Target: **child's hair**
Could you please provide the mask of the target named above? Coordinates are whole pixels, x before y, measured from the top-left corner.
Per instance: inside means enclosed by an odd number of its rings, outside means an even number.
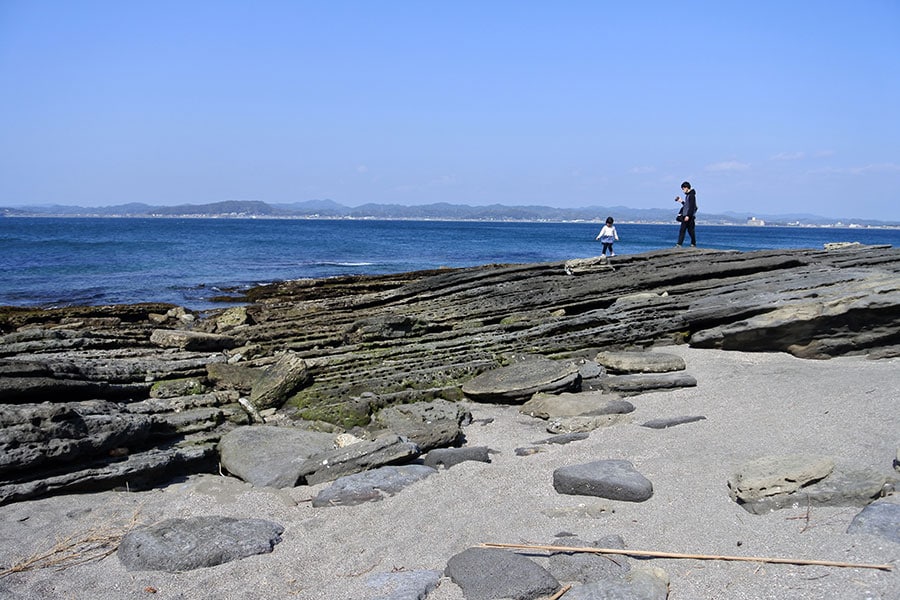
[[[686,188],[690,189],[691,188],[691,184],[687,181],[684,181],[681,186],[682,188]]]
[[[607,217],[606,222],[607,225],[611,225],[614,223],[614,219],[611,217]]]

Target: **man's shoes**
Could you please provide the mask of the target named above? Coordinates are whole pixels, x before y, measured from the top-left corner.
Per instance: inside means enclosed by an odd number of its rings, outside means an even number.
[[[612,253],[608,256],[612,257],[615,256],[615,253]]]
[[[696,244],[690,244],[690,247],[696,247]]]
[[[678,248],[682,247],[682,244],[678,243],[674,245],[676,246],[674,247],[680,247]]]

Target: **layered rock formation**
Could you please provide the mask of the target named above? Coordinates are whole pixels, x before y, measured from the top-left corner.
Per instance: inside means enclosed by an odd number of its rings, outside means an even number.
[[[146,485],[176,472],[217,469],[219,438],[237,426],[261,422],[316,429],[335,434],[348,430],[371,441],[387,432],[412,438],[377,416],[386,407],[437,399],[458,400],[477,375],[531,357],[559,360],[567,383],[551,390],[529,382],[528,393],[568,390],[578,382],[592,382],[590,389],[636,394],[642,387],[692,385],[680,374],[661,373],[639,380],[615,373],[614,356],[597,352],[675,343],[747,351],[783,351],[809,359],[849,354],[894,355],[900,352],[900,251],[887,247],[841,247],[830,250],[767,251],[748,253],[691,250],[616,257],[613,265],[599,259],[592,262],[501,265],[377,276],[294,281],[258,287],[241,299],[246,305],[195,315],[177,307],[154,304],[38,310],[7,308],[0,310],[0,456],[0,503],[60,491]],[[477,387],[479,401],[491,401],[490,389]]]

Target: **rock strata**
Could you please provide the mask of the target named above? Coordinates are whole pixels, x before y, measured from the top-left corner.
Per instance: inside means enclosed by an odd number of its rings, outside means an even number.
[[[655,252],[617,257],[614,267],[599,259],[520,265],[492,265],[378,276],[283,282],[251,289],[241,300],[247,305],[198,314],[165,304],[0,310],[0,406],[53,404],[82,417],[85,427],[69,427],[63,451],[53,436],[20,441],[38,467],[30,470],[12,464],[0,476],[0,503],[60,491],[122,485],[135,489],[200,469],[216,470],[216,446],[223,434],[250,421],[338,433],[353,431],[369,442],[386,431],[406,438],[422,451],[459,443],[454,415],[431,420],[428,415],[377,415],[386,409],[470,398],[485,402],[521,404],[542,393],[603,391],[626,395],[698,385],[676,362],[643,349],[675,342],[699,347],[788,353],[807,358],[861,354],[889,357],[900,341],[900,251],[887,247],[852,246],[821,250]],[[608,415],[553,416],[547,428],[556,433],[584,431],[611,421]],[[104,408],[106,422],[73,406],[77,401]],[[127,423],[135,429],[124,443],[112,442]],[[28,424],[23,412],[8,422],[14,428]],[[280,360],[290,360],[294,368],[283,370]]]

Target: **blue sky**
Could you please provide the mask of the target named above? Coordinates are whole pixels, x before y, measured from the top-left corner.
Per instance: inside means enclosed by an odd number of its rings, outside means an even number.
[[[0,0],[0,207],[54,203],[102,206],[131,202],[166,205],[243,199],[280,203],[327,198],[352,207],[369,202],[413,205],[431,203],[670,208],[684,178],[695,184],[702,212],[806,213],[900,221],[900,6],[896,0],[711,2],[347,1],[292,2]]]

